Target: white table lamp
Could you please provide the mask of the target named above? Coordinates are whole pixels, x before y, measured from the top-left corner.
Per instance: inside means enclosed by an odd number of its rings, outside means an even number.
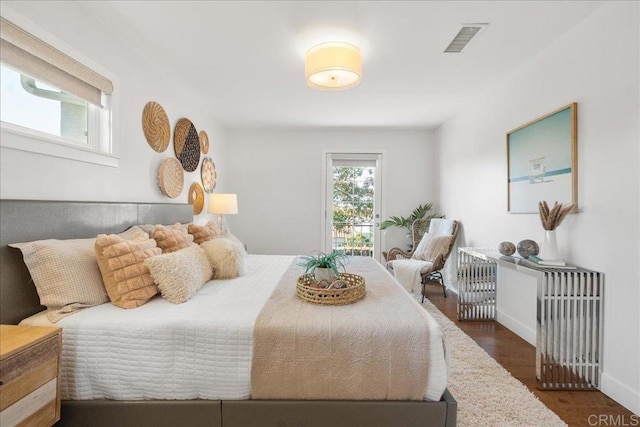
[[[219,226],[222,231],[229,232],[229,228],[223,215],[238,214],[237,199],[237,194],[224,194],[214,193],[209,196],[209,200],[207,212],[211,214],[216,214]]]

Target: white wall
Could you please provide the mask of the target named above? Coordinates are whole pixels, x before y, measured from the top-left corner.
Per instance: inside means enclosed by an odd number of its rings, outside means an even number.
[[[578,178],[580,214],[569,216],[558,230],[560,248],[568,260],[605,273],[603,391],[635,412],[640,414],[640,279],[638,264],[640,260],[639,167],[640,116],[639,101],[639,2],[609,2],[530,61],[512,72],[504,81],[439,128],[437,132],[439,159],[442,166],[439,185],[443,210],[463,221],[465,245],[495,247],[503,240],[515,242],[528,238],[541,242],[543,232],[537,214],[507,214],[506,153],[505,133],[520,125],[574,101],[578,103]]]
[[[163,154],[154,153],[144,140],[140,115],[147,100],[159,101],[168,113],[172,127],[181,116],[190,118],[199,130],[207,130],[219,177],[217,192],[238,192],[240,213],[228,219],[233,230],[247,243],[252,253],[301,254],[320,247],[322,151],[337,148],[378,148],[386,150],[383,215],[407,215],[418,204],[431,200],[448,217],[463,220],[465,245],[496,246],[501,240],[542,239],[542,229],[536,215],[509,215],[506,211],[506,131],[575,100],[579,105],[579,198],[581,213],[568,218],[559,230],[560,247],[570,261],[606,272],[604,377],[603,391],[640,414],[639,221],[639,67],[638,2],[619,2],[606,4],[537,57],[515,71],[497,87],[442,126],[435,136],[439,146],[433,147],[434,134],[424,131],[227,131],[213,117],[209,109],[209,97],[184,91],[180,78],[145,60],[143,52],[132,52],[123,39],[88,16],[77,2],[3,2],[2,11],[8,10],[7,3],[17,13],[114,74],[118,104],[115,115],[120,166],[113,168],[2,148],[0,155],[0,199],[129,201],[168,202],[157,187],[157,167],[164,158],[172,156],[172,146]],[[175,202],[187,202],[186,188],[199,178],[199,172],[186,174],[185,189]],[[388,232],[385,248],[404,242],[401,231]]]
[[[397,215],[407,216],[419,204],[436,200],[432,135],[427,131],[364,130],[334,131],[311,130],[307,131],[245,131],[229,131],[229,158],[231,190],[238,194],[239,214],[229,218],[230,227],[248,246],[251,253],[278,254],[301,254],[321,249],[322,162],[323,150],[346,150],[381,149],[385,151],[383,162],[382,217]],[[406,232],[398,229],[387,229],[382,248],[406,244]]]
[[[223,191],[228,182],[227,165],[226,129],[212,117],[207,97],[184,91],[179,78],[166,74],[162,68],[146,61],[143,53],[131,51],[124,41],[87,15],[76,2],[18,2],[2,8],[3,15],[19,25],[32,26],[56,39],[45,40],[51,43],[60,42],[108,70],[114,79],[114,98],[117,104],[114,113],[114,139],[120,156],[119,167],[115,168],[21,151],[3,147],[0,153],[0,197],[4,199],[21,199],[188,203],[187,191],[192,182],[200,181],[200,168],[190,174],[186,172],[183,193],[175,199],[169,199],[160,192],[157,182],[158,167],[165,158],[174,156],[173,139],[165,152],[156,154],[147,143],[141,125],[142,110],[148,101],[155,100],[163,106],[171,122],[171,131],[180,117],[188,117],[199,130],[206,130],[210,141],[209,155],[215,162],[219,177],[217,191]],[[22,138],[3,131],[2,138]]]

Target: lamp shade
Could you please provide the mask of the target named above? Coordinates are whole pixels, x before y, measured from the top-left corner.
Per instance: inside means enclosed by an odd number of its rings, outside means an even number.
[[[361,58],[361,54],[359,48],[349,43],[343,42],[331,42],[319,44],[313,47],[307,51],[305,61],[305,72],[307,84],[313,88],[326,91],[337,91],[344,90],[358,86],[360,84],[362,75]]]
[[[222,194],[214,193],[209,196],[209,202],[207,212],[213,214],[227,215],[230,214],[238,214],[237,199],[237,194]]]

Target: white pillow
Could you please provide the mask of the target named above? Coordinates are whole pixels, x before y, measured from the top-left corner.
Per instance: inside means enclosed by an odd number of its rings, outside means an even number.
[[[445,255],[448,251],[452,243],[453,236],[437,236],[430,238],[425,246],[424,251],[419,254],[420,258],[416,258],[418,259],[426,261],[434,262],[439,255]]]
[[[422,260],[426,260],[426,258],[424,258],[425,251],[430,241],[433,237],[433,235],[427,232],[423,235],[423,236],[414,252],[412,257],[415,259]]]
[[[201,244],[202,249],[204,250],[214,272],[213,279],[229,279],[246,274],[246,262],[247,254],[242,244],[235,238],[225,238],[227,237],[210,240]]]
[[[207,281],[211,279],[213,272],[211,267],[203,250],[198,246],[189,246],[189,247],[173,252],[152,257],[144,260],[163,298],[170,302],[175,304],[184,303],[194,295]]]

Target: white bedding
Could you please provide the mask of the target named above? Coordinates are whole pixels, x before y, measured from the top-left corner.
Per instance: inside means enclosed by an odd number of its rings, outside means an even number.
[[[261,309],[295,257],[287,256],[249,255],[247,275],[236,279],[210,281],[190,300],[183,304],[173,305],[158,297],[136,309],[124,310],[107,303],[78,312],[59,321],[56,325],[63,328],[61,398],[73,400],[108,399],[120,400],[177,399],[237,400],[250,398],[250,383],[254,324]],[[432,354],[431,376],[425,395],[428,400],[438,399],[446,387],[447,369],[444,333],[434,319],[430,320],[430,335]],[[38,324],[38,315],[25,320],[21,324]]]

